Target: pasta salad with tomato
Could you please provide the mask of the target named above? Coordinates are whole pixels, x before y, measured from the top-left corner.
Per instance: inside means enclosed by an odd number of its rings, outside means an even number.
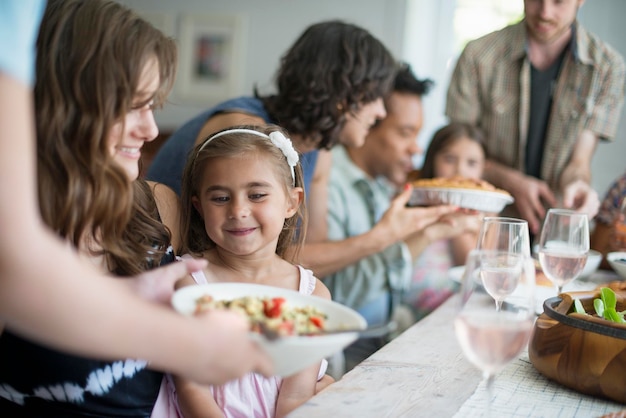
[[[310,306],[289,306],[284,297],[269,297],[265,298],[248,296],[229,300],[215,300],[211,295],[204,295],[196,300],[196,313],[219,309],[226,309],[243,313],[250,320],[252,332],[260,332],[260,323],[273,330],[282,336],[290,336],[314,333],[323,330],[327,316],[317,308]]]

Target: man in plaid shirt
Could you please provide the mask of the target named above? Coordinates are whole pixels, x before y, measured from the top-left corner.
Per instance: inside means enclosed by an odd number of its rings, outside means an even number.
[[[616,132],[625,92],[625,66],[623,58],[612,48],[582,27],[576,19],[577,13],[585,0],[524,0],[525,17],[522,21],[468,43],[457,63],[447,94],[446,115],[453,121],[462,121],[477,124],[487,135],[488,160],[484,179],[512,193],[516,206],[505,209],[511,215],[528,220],[531,233],[538,233],[546,208],[557,205],[573,208],[594,217],[600,204],[597,193],[590,186],[592,156],[599,140],[612,140]]]

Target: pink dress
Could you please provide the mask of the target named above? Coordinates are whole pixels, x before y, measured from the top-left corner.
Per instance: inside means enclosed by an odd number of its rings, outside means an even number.
[[[453,258],[451,253],[449,240],[440,240],[433,243],[426,248],[418,258],[414,264],[414,271],[412,283],[409,291],[405,294],[404,301],[413,311],[416,320],[422,319],[450,297],[454,293],[455,287],[455,283],[450,280],[448,275],[448,271],[453,265]]]
[[[250,417],[266,418],[275,416],[276,403],[282,380],[280,377],[266,378],[259,374],[249,373],[241,378],[227,383],[221,386],[211,386],[211,391],[216,402],[227,418]],[[310,296],[315,289],[316,279],[311,271],[298,266],[300,274],[299,292]],[[208,283],[203,272],[197,272],[192,275],[197,284]],[[327,361],[323,359],[318,376],[318,380],[324,376],[327,366]]]

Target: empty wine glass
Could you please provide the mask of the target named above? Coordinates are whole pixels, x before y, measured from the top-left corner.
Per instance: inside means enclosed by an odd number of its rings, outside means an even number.
[[[495,251],[489,259],[483,260],[486,265],[482,272],[485,290],[495,299],[496,310],[500,310],[505,297],[514,291],[516,284],[516,273],[511,264],[516,258],[507,256],[508,253],[512,256],[530,256],[530,245],[528,224],[526,220],[504,217],[484,217],[477,243],[477,249]]]
[[[528,224],[525,220],[515,218],[503,217],[484,217],[477,244],[477,249],[486,250],[491,250],[506,251],[530,256],[530,244]]]
[[[545,275],[556,287],[557,295],[561,293],[564,286],[579,276],[585,266],[589,248],[589,228],[587,215],[566,209],[550,209],[545,218],[540,236],[539,247],[539,261]]]
[[[527,346],[535,317],[535,269],[533,260],[528,255],[506,253],[512,268],[517,269],[518,277],[514,290],[504,298],[504,305],[500,311],[494,310],[490,297],[483,292],[478,291],[481,283],[481,274],[486,266],[485,262],[495,256],[491,250],[472,250],[468,257],[464,274],[462,279],[459,302],[454,324],[457,339],[466,358],[482,371],[486,386],[486,411],[489,416],[495,375],[522,352]]]

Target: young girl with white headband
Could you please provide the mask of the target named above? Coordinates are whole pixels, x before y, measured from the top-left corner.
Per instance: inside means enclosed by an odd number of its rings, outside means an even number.
[[[273,124],[261,127],[243,126],[221,131],[209,137],[195,148],[185,167],[182,186],[183,221],[182,226],[184,252],[207,259],[209,266],[179,284],[186,285],[209,282],[244,282],[285,288],[330,299],[330,291],[310,271],[293,264],[306,232],[298,227],[306,225],[302,172],[298,154],[281,129]],[[252,373],[222,386],[203,386],[180,379],[175,379],[180,409],[186,417],[210,412],[217,416],[235,417],[250,416],[284,416],[314,395],[317,381],[325,373],[325,364],[317,363],[292,376],[282,379],[278,377],[268,378]]]

